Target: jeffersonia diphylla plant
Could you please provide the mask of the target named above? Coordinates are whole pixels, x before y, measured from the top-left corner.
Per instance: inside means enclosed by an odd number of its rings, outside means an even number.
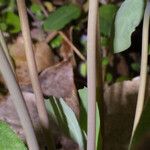
[[[49,130],[49,125],[47,111],[52,117],[67,136],[71,137],[79,146],[80,150],[96,150],[103,149],[103,116],[102,112],[103,107],[102,103],[103,99],[103,94],[98,95],[97,93],[103,93],[103,88],[101,79],[97,79],[102,77],[102,73],[101,66],[97,67],[97,63],[101,62],[100,57],[98,57],[99,52],[97,51],[100,49],[97,43],[101,40],[98,38],[99,32],[97,29],[98,25],[101,20],[98,21],[98,0],[90,0],[89,3],[87,46],[87,55],[88,77],[88,87],[78,91],[81,98],[81,117],[78,121],[73,111],[68,107],[62,98],[58,100],[52,97],[48,100],[44,100],[40,87],[33,53],[32,52],[32,45],[27,17],[25,2],[24,0],[18,0],[17,3],[22,26],[23,36],[25,41],[28,64],[30,72],[37,101],[38,112],[40,117],[40,122],[43,129]],[[131,139],[129,145],[129,149],[134,149],[134,145],[140,140],[140,136],[145,134],[143,133],[149,130],[150,121],[147,126],[143,125],[143,120],[147,119],[148,121],[146,114],[150,114],[149,102],[144,103],[146,84],[147,59],[148,53],[148,35],[149,25],[150,3],[149,1],[135,0],[125,0],[122,4],[116,16],[115,25],[115,29],[114,48],[115,52],[120,52],[126,49],[130,46],[131,42],[131,34],[139,24],[142,19],[144,13],[143,33],[142,48],[141,71],[141,76],[140,85],[134,124]],[[24,123],[22,122],[24,129],[26,133],[26,138],[29,149],[33,149],[37,150],[39,149],[29,116],[26,114],[28,113],[24,104],[21,104],[24,114],[21,114],[23,119],[25,114],[29,121],[29,126],[31,127],[26,127]],[[53,26],[57,25],[54,31],[61,33],[61,31],[56,31],[63,29],[68,22],[63,21],[63,24],[57,24],[57,20],[55,20],[54,24],[51,24],[51,19],[56,17],[48,17],[44,22],[44,28],[48,31],[53,28]],[[68,6],[64,6],[51,15],[56,15],[65,8],[71,8],[71,14],[73,13],[72,11],[79,12],[69,18],[70,21],[80,16],[80,10],[77,6],[69,5]],[[3,67],[6,66],[6,61],[5,64],[1,64],[0,68],[5,77],[7,84],[15,85],[15,89],[18,85],[16,83],[8,82],[8,78],[15,81],[15,77],[9,66],[7,73],[14,76],[5,76],[6,74]],[[52,141],[48,146],[48,149],[55,149],[54,143],[50,132],[45,132],[45,136],[47,141]],[[18,92],[22,103],[23,99],[19,89],[15,91]],[[5,53],[7,56],[7,64],[11,62],[8,55],[6,50]],[[7,44],[1,44],[2,48],[0,50],[5,49]],[[6,60],[6,56],[2,52],[1,57]],[[13,96],[12,88],[8,85],[9,89]],[[138,132],[142,125],[143,132]],[[63,17],[63,15],[59,18],[55,18],[60,21]],[[15,106],[20,114],[19,106]],[[81,56],[82,60],[85,60],[84,57]],[[70,15],[67,11],[67,16],[71,16]],[[20,99],[15,96],[14,99]],[[101,84],[98,84],[100,80]],[[101,123],[101,129],[100,126],[100,121]],[[55,112],[59,112],[58,114]]]

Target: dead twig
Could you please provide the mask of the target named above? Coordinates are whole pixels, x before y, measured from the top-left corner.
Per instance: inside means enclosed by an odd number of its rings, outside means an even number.
[[[47,141],[48,147],[49,150],[51,149],[55,149],[54,143],[53,143],[50,131],[49,121],[48,116],[46,109],[42,92],[38,78],[37,68],[33,51],[33,48],[30,33],[28,18],[27,13],[25,2],[25,0],[17,0],[18,9],[21,23],[22,32],[24,40],[25,46],[25,51],[28,65],[29,71],[29,73],[31,80],[36,99],[36,103],[39,117],[42,128],[45,135],[45,140]]]
[[[17,112],[23,128],[26,138],[28,146],[30,150],[39,150],[39,148],[37,140],[34,132],[32,123],[26,106],[25,101],[22,94],[18,84],[17,83],[15,76],[11,67],[5,54],[2,49],[1,44],[0,47],[0,59],[1,61],[0,66],[0,70],[5,80],[10,93],[13,98],[13,102]]]
[[[58,32],[67,43],[74,51],[84,62],[85,60],[85,58],[81,53],[72,43],[62,31],[58,31]]]

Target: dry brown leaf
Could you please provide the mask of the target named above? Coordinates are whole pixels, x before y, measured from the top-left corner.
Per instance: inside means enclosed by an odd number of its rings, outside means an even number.
[[[116,83],[110,86],[106,86],[105,89],[104,95],[105,103],[107,109],[104,115],[104,140],[104,146],[106,150],[110,150],[113,146],[113,149],[118,150],[126,150],[130,139],[132,128],[133,122],[136,103],[139,84],[139,77],[137,77],[130,81],[126,81],[118,83]],[[68,62],[63,62],[54,67],[50,67],[43,71],[40,76],[40,79],[42,86],[43,91],[45,95],[54,95],[57,97],[66,97],[67,95],[71,95],[73,94],[71,89],[73,89],[73,74],[71,64]],[[11,124],[15,123],[15,128],[18,127],[20,128],[17,123],[16,118],[14,114],[14,110],[15,109],[11,110],[12,105],[11,103],[6,107],[5,105],[1,105],[3,103],[0,103],[0,115],[0,119],[6,120],[6,121],[11,123]],[[73,105],[71,104],[73,108],[71,109],[74,109],[74,103],[73,99],[69,99],[71,100],[66,102],[69,103],[73,103]],[[31,112],[36,111],[34,108],[36,108],[36,107],[32,105],[28,106],[31,108]],[[26,96],[27,101],[33,101],[30,97]],[[11,119],[6,118],[10,115],[11,115]],[[75,105],[78,104],[75,101]],[[67,89],[63,90],[65,89],[63,88],[69,88]],[[32,93],[33,97],[35,96]],[[36,118],[36,115],[33,117]],[[56,91],[54,90],[56,87]],[[148,90],[150,91],[150,87]],[[14,120],[13,122],[10,120]],[[67,93],[64,92],[67,91]],[[8,111],[5,110],[7,109]]]
[[[40,42],[39,42],[33,45],[33,49],[35,54],[36,63],[37,63],[38,72],[42,72],[41,71],[49,66],[52,66],[54,63],[53,55],[52,51],[49,46],[48,46],[46,42],[42,41]],[[20,62],[26,62],[26,57],[25,52],[24,41],[22,37],[18,37],[14,44],[9,45],[9,48],[10,54],[13,59],[15,63],[16,67],[19,66],[20,66]]]
[[[126,150],[129,143],[130,137],[131,136],[133,123],[135,110],[137,98],[139,83],[139,77],[137,77],[130,81],[126,81],[118,83],[116,83],[110,86],[106,86],[105,93],[104,91],[104,96],[106,108],[106,110],[104,114],[104,134],[105,132],[104,139],[104,146],[106,150],[114,149],[117,150]]]
[[[16,111],[13,102],[13,98],[12,100],[11,96],[6,96],[8,97],[3,97],[3,100],[0,101],[0,120],[2,120],[8,123],[11,127],[19,136],[25,143],[25,135],[23,131],[22,127],[20,123],[18,115]],[[25,92],[23,92],[23,95],[29,111],[29,113],[31,117],[32,123],[33,123],[35,132],[40,146],[40,150],[45,150],[44,147],[45,144],[41,128],[40,127],[39,119],[38,114],[36,107],[35,96],[33,93]],[[77,149],[78,145],[75,142],[68,138],[63,135],[62,134],[61,132],[52,121],[51,119],[51,130],[54,135],[57,147],[58,147],[57,143],[58,144],[61,146],[62,150],[69,150],[70,147],[72,147],[72,150],[79,150]]]
[[[20,84],[25,85],[29,84],[30,82],[30,80],[28,72],[28,68],[26,60],[25,50],[23,38],[22,37],[18,37],[16,41],[13,44],[9,45],[10,54],[13,59],[15,63],[16,69],[16,73]],[[39,42],[33,45],[35,56],[35,58],[37,66],[38,74],[46,68],[50,66],[54,65],[54,57],[52,51],[49,46],[48,46],[46,42],[42,41],[43,42]]]
[[[55,65],[54,64],[54,56],[51,49],[50,48],[44,41],[40,42],[39,42],[35,44],[35,52],[34,50],[35,54],[35,57],[38,70],[38,72],[40,72],[47,68],[47,67]]]
[[[50,67],[46,69],[40,74],[39,78],[43,92],[46,95],[52,95],[59,98],[62,97],[67,97],[71,96],[72,90],[74,85],[73,80],[73,70],[71,64],[68,62],[63,62],[51,67]]]
[[[31,81],[29,77],[29,74],[27,62],[23,61],[25,62],[21,61],[20,61],[18,66],[17,66],[15,71],[16,71],[17,78],[20,85],[27,85],[31,83]]]
[[[7,98],[6,96],[4,100],[0,102],[0,120],[2,120],[8,123],[16,133],[20,136],[23,141],[25,141],[25,136],[21,125],[20,122],[18,115],[16,111],[13,103],[13,99],[9,96]],[[31,117],[34,127],[35,130],[40,144],[40,146],[44,145],[42,140],[43,134],[42,136],[42,132],[40,128],[39,119],[35,103],[35,97],[33,93],[23,92],[23,95],[29,111],[29,113]]]
[[[76,114],[78,117],[79,115],[79,103],[74,82],[73,69],[72,64],[68,61],[64,61],[54,66],[50,67],[46,69],[40,74],[39,78],[44,95],[51,96],[49,95],[54,96],[58,98],[64,98],[66,102],[72,109]]]

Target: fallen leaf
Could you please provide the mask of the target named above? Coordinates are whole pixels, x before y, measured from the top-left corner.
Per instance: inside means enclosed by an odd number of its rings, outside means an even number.
[[[18,78],[20,84],[25,85],[31,83],[28,70],[28,66],[27,64],[25,52],[24,41],[22,37],[23,36],[21,36],[17,38],[17,39],[13,44],[9,44],[9,48],[10,54],[14,61],[16,68],[16,74]],[[38,42],[33,45],[33,49],[35,54],[35,58],[37,66],[38,74],[46,68],[50,66],[54,65],[54,57],[52,51],[49,46],[48,46],[46,42],[42,41],[40,42]]]
[[[138,92],[139,82],[140,79],[141,78],[137,77],[131,80],[116,83],[110,86],[106,86],[105,89],[104,96],[106,109],[104,115],[104,132],[105,134],[103,138],[104,138],[104,145],[105,149],[111,149],[113,146],[113,149],[118,150],[126,150],[128,146],[130,138],[132,131],[133,124],[135,111],[136,104]]]
[[[24,132],[20,123],[20,121],[17,113],[14,106],[12,97],[8,95],[7,97],[3,97],[3,100],[0,100],[0,120],[1,120],[8,123],[11,127],[19,136],[26,144],[25,136]],[[35,96],[33,93],[27,92],[23,92],[23,95],[30,114],[31,118],[34,128],[38,141],[39,145],[41,150],[44,150],[45,143],[43,139],[44,139],[43,136],[42,131],[40,127],[39,119],[38,114],[36,107],[36,103]],[[52,120],[51,118],[50,120],[51,130],[54,135],[54,136],[56,143],[57,148],[59,146],[61,149],[58,148],[58,149],[59,150],[69,150],[69,148],[72,148],[72,150],[78,150],[78,145],[72,140],[64,135],[63,134]]]
[[[78,117],[79,115],[79,103],[77,94],[74,82],[73,69],[72,64],[68,61],[64,61],[54,66],[50,67],[46,69],[40,74],[39,78],[41,85],[42,90],[44,95],[49,96],[54,96],[58,98],[64,98],[66,102],[73,110],[76,114]]]

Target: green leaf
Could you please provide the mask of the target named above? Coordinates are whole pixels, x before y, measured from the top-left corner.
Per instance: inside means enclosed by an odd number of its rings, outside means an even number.
[[[19,138],[8,125],[9,124],[3,123],[5,122],[0,121],[0,150],[27,150],[27,149],[24,144]]]
[[[106,76],[106,80],[108,83],[112,82],[113,78],[112,74],[111,73],[107,73]]]
[[[118,9],[118,8],[117,6],[112,4],[107,4],[109,5],[102,5],[99,10],[100,16],[100,31],[103,36],[110,37],[112,29],[115,16]]]
[[[21,30],[20,26],[20,22],[19,18],[15,13],[11,12],[7,12],[6,15],[5,22],[7,25],[8,26],[8,30],[12,33],[17,33]]]
[[[144,8],[145,4],[144,0],[125,0],[122,4],[120,8],[117,13],[115,21],[115,30],[114,47],[114,52],[117,53],[125,50],[130,47],[131,43],[131,35],[135,30],[135,29],[139,24],[143,16]]]
[[[50,115],[65,134],[69,136],[78,143],[81,150],[84,150],[85,146],[85,143],[84,145],[85,138],[79,124],[77,119],[74,113],[70,107],[66,104],[62,98],[59,99],[53,98],[51,96],[50,100],[46,100],[45,105],[46,103],[46,109],[47,107],[48,112]]]
[[[36,4],[32,4],[30,8],[32,12],[36,15],[37,19],[41,20],[44,19],[44,16],[42,12],[42,8],[41,5]]]
[[[81,63],[80,66],[79,70],[80,68],[80,74],[84,77],[86,77],[87,73],[87,64],[85,63]]]
[[[7,4],[11,1],[9,0],[0,0],[0,6],[2,6]]]
[[[82,130],[84,130],[87,134],[87,112],[88,108],[87,93],[87,89],[85,86],[84,88],[79,90],[79,92],[78,90],[81,101],[80,106],[81,106],[80,111],[81,109],[80,116],[80,123]],[[100,129],[100,118],[98,106],[96,103],[96,149],[99,150],[101,149]]]
[[[7,27],[7,26],[4,22],[0,22],[0,28],[2,31],[6,31]]]
[[[110,38],[102,36],[100,40],[101,40],[101,46],[104,47],[109,47],[110,43]]]
[[[131,148],[133,150],[135,150],[136,146],[141,145],[139,144],[143,142],[145,137],[147,137],[148,134],[149,136],[150,130],[150,117],[149,119],[150,113],[150,99],[148,99],[148,101],[145,105],[144,110],[141,117],[140,121],[136,130],[132,141]]]
[[[75,5],[71,4],[67,5],[66,5],[59,8],[48,16],[48,17],[44,22],[44,28],[46,31],[59,30],[63,28],[69,23],[73,20],[78,19],[76,18],[80,17],[81,11],[79,7]]]
[[[108,57],[104,57],[103,59],[102,57],[102,64],[103,66],[107,66],[109,63],[109,58]]]
[[[63,40],[61,36],[59,34],[57,37],[53,39],[50,43],[52,48],[57,48],[61,46]]]
[[[137,72],[140,72],[140,64],[138,63],[132,63],[131,66],[132,69]]]

